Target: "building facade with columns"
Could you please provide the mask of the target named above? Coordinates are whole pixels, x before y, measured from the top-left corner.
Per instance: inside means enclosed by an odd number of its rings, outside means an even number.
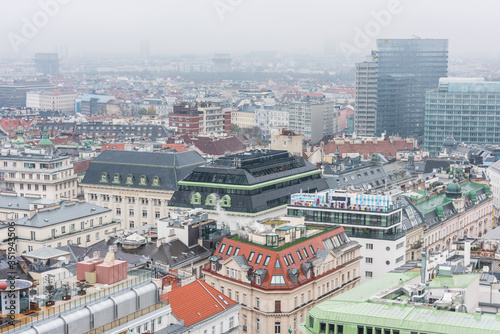
[[[147,224],[155,224],[158,218],[167,216],[167,205],[172,195],[177,188],[177,182],[192,172],[194,168],[206,162],[196,151],[181,152],[183,153],[171,152],[166,153],[105,150],[92,161],[81,183],[86,201],[112,210],[114,219],[121,221],[121,228],[126,229],[133,228]]]

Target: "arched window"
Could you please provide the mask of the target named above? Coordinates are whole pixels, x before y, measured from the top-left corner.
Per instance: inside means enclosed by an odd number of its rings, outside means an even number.
[[[133,185],[134,183],[134,178],[132,174],[128,174],[126,180],[126,184]]]
[[[148,184],[147,177],[145,175],[141,175],[139,181],[139,185],[147,186]]]
[[[101,182],[108,182],[108,174],[105,172],[101,173],[100,183]]]
[[[205,203],[205,205],[210,206],[215,206],[216,204],[216,196],[215,194],[211,194],[207,196]]]
[[[201,197],[200,193],[196,192],[198,193],[194,193],[191,197],[190,204],[194,205],[198,205],[201,204]]]
[[[152,186],[160,186],[160,178],[158,176],[154,176],[152,182]]]
[[[111,182],[116,183],[120,183],[121,181],[121,177],[119,173],[115,173],[113,176],[113,181]]]
[[[231,207],[231,197],[228,195],[224,195],[221,199],[221,204],[220,202],[221,207]]]

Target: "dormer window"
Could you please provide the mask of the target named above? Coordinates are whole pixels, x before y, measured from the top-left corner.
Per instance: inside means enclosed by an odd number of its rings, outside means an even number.
[[[221,199],[221,204],[220,202],[221,207],[231,207],[231,199],[229,195],[224,195]]]
[[[101,182],[108,182],[108,174],[105,172],[101,173],[100,183]]]
[[[134,178],[132,174],[128,174],[126,180],[126,184],[131,185],[135,184],[134,183]]]
[[[205,203],[206,206],[215,206],[216,204],[216,198],[215,194],[211,194],[207,196]]]
[[[160,180],[158,176],[154,176],[152,182],[152,186],[160,186]]]
[[[145,175],[141,175],[139,181],[139,185],[147,186],[148,185],[147,178]]]
[[[261,277],[260,276],[256,276],[255,281],[255,282],[257,285],[261,285]]]
[[[120,183],[121,181],[121,179],[120,174],[116,173],[113,176],[113,181],[111,182],[116,183]]]
[[[201,197],[200,193],[196,192],[198,193],[194,193],[191,197],[190,204],[194,205],[198,205],[201,204]]]

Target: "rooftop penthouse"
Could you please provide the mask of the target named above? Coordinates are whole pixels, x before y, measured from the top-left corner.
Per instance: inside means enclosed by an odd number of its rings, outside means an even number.
[[[251,225],[251,227],[247,227],[237,235],[223,239],[221,243],[209,260],[211,264],[206,267],[207,271],[217,273],[221,268],[221,264],[227,264],[229,260],[233,261],[245,275],[237,275],[235,270],[234,278],[244,281],[248,280],[248,284],[266,289],[292,288],[312,280],[315,276],[320,275],[319,267],[322,267],[321,274],[339,269],[342,264],[356,259],[352,252],[360,247],[356,242],[351,241],[342,228],[327,229],[323,228],[307,228],[303,223],[303,219],[295,217],[284,217],[278,220],[269,220]],[[342,261],[334,260],[338,256],[342,256]],[[349,254],[346,258],[341,254]],[[335,255],[329,256],[332,251]]]
[[[225,156],[217,159],[213,163],[197,167],[187,176],[182,180],[178,182],[179,188],[173,195],[168,206],[181,207],[201,208],[216,211],[218,205],[227,212],[233,212],[255,215],[271,209],[276,210],[283,209],[290,200],[290,194],[307,188],[309,192],[320,191],[328,188],[326,182],[321,176],[321,171],[301,157],[292,156],[288,151],[268,150],[256,150],[247,152]]]
[[[305,221],[309,224],[329,225],[327,226],[336,225],[343,226],[346,230],[346,234],[352,237],[357,237],[396,240],[403,236],[401,225],[402,221],[402,203],[392,200],[390,196],[342,192],[331,189],[313,194],[308,194],[300,193],[291,195],[291,201],[288,207],[288,215],[305,217]]]

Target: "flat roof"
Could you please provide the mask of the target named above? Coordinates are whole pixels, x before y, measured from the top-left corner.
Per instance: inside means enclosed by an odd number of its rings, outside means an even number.
[[[393,286],[400,285],[400,279],[403,285],[419,276],[421,274],[415,272],[393,273],[391,272],[370,280],[359,286],[331,299],[337,301],[363,302]]]

